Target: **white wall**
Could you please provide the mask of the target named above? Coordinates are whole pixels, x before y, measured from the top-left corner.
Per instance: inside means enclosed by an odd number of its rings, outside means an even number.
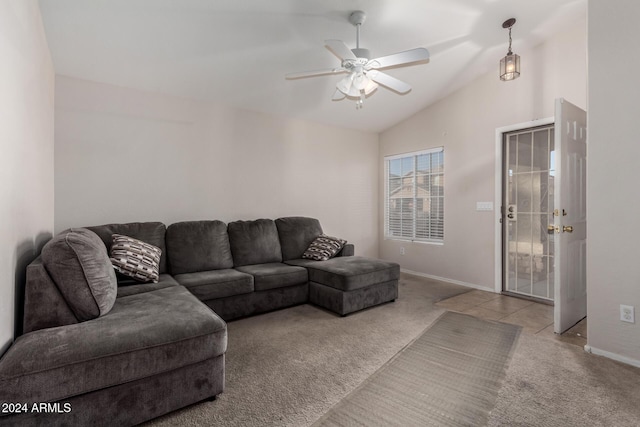
[[[638,185],[640,178],[638,163],[640,159],[640,140],[638,131],[640,88],[636,74],[640,67],[640,54],[637,44],[640,37],[640,29],[637,24],[640,19],[640,3],[635,0],[610,0],[606,2],[590,0],[588,5],[589,47],[588,173],[587,192],[588,237],[587,287],[588,295],[588,342],[593,350],[640,366],[640,252],[637,239],[640,235],[640,202]],[[620,322],[619,304],[635,306],[636,324]]]
[[[0,355],[13,340],[16,327],[15,318],[21,319],[21,303],[26,266],[36,255],[53,230],[54,203],[53,169],[54,83],[54,72],[45,36],[37,0],[5,0],[0,3],[0,93]]]
[[[566,29],[531,51],[521,52],[522,74],[519,79],[509,82],[501,82],[497,75],[499,58],[496,58],[496,69],[479,78],[458,91],[381,134],[379,167],[380,175],[380,200],[384,197],[383,156],[440,146],[445,146],[445,245],[436,245],[388,240],[383,239],[383,209],[379,206],[380,257],[400,263],[403,269],[480,287],[494,288],[495,276],[494,235],[499,224],[495,220],[495,212],[476,212],[476,201],[492,201],[498,210],[501,202],[495,199],[495,133],[497,128],[553,116],[555,98],[562,97],[582,108],[586,108],[586,17],[580,17]],[[405,247],[406,255],[400,256],[400,246]]]
[[[67,227],[119,222],[156,220],[168,224],[182,220],[215,219],[226,221],[297,215],[317,217],[326,233],[343,237],[354,243],[358,254],[377,257],[378,195],[378,134],[335,128],[303,121],[244,111],[167,96],[58,76],[56,76],[55,229],[59,231]]]

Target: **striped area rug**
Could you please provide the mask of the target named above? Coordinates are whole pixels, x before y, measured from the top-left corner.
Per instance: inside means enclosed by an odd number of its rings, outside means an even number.
[[[482,320],[471,316],[447,311],[435,323],[317,421],[313,426],[334,427],[359,426],[473,426],[486,424],[489,413],[493,408],[512,353],[521,328],[518,326]]]

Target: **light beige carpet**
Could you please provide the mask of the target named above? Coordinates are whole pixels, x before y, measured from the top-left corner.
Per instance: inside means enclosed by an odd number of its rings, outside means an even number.
[[[228,323],[229,344],[226,356],[226,390],[216,401],[201,403],[152,421],[149,425],[168,426],[300,426],[310,425],[361,383],[422,332],[445,311],[432,305],[439,300],[469,291],[464,287],[403,275],[399,285],[399,297],[397,301],[342,317],[310,305],[304,305],[235,321]]]
[[[404,274],[401,277],[399,298],[396,302],[380,306],[342,318],[309,305],[304,305],[229,323],[229,345],[227,353],[227,390],[216,401],[197,404],[152,421],[148,425],[169,426],[310,426],[434,322],[445,310],[433,306],[434,302],[470,289]],[[489,415],[488,425],[496,426],[640,426],[640,370],[600,357],[585,353],[582,348],[521,332],[495,407]]]
[[[587,353],[581,347],[556,341],[539,336],[523,333],[520,337],[495,407],[488,422],[488,426],[536,426],[545,427],[624,426],[635,427],[640,426],[640,369],[605,358]]]

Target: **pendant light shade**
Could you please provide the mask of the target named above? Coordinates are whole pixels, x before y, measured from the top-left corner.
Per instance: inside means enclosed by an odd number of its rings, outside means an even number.
[[[501,59],[500,64],[500,79],[504,81],[514,80],[520,76],[520,56],[512,53],[508,53],[505,57]]]
[[[501,27],[509,29],[509,46],[508,51],[505,57],[500,60],[500,72],[499,76],[502,81],[508,81],[516,79],[520,76],[520,56],[512,52],[511,46],[512,42],[511,33],[511,29],[517,20],[515,18],[511,18],[503,23]]]

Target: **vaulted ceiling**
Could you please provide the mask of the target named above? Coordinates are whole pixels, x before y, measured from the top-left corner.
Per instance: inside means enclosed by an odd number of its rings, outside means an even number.
[[[229,105],[234,107],[306,119],[338,126],[377,132],[388,128],[454,91],[483,73],[498,72],[498,61],[507,51],[508,33],[500,24],[510,17],[518,18],[513,30],[513,47],[516,54],[535,46],[567,24],[586,17],[586,0],[241,0],[40,0],[44,24],[56,71],[61,75]],[[404,96],[380,87],[358,111],[353,100],[331,101],[335,86],[341,76],[324,76],[286,81],[285,73],[337,67],[340,61],[324,47],[324,39],[341,39],[351,48],[355,48],[356,30],[347,20],[353,10],[364,10],[368,16],[361,29],[360,45],[377,57],[417,47],[426,47],[431,53],[430,63],[388,70],[389,74],[410,84],[414,89]],[[526,74],[526,60],[524,56],[522,71]]]

